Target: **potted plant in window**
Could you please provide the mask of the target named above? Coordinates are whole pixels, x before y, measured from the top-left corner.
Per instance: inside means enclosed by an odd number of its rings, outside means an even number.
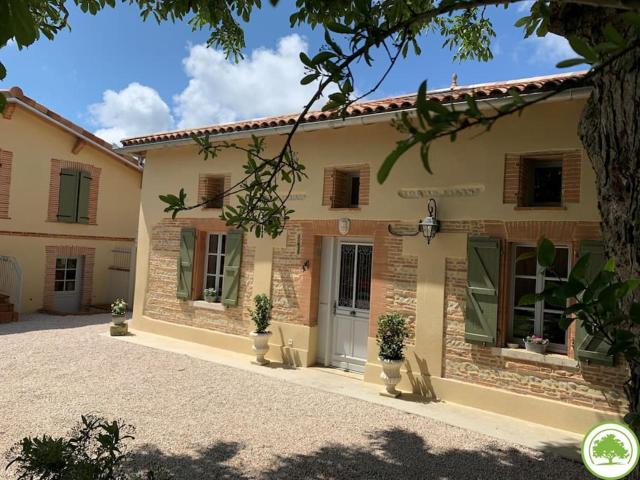
[[[205,288],[203,292],[204,298],[206,302],[211,303],[216,302],[218,298],[216,289],[214,288]]]
[[[264,294],[259,294],[254,297],[255,308],[249,310],[250,315],[255,325],[255,330],[249,334],[253,339],[253,345],[252,350],[256,355],[256,359],[255,363],[261,365],[265,365],[269,363],[265,356],[269,349],[269,339],[272,333],[267,330],[270,324],[272,304],[268,296]]]
[[[380,376],[386,387],[386,392],[380,394],[396,398],[402,393],[395,388],[401,378],[400,369],[404,361],[404,357],[403,350],[405,341],[408,335],[408,330],[405,317],[398,313],[382,314],[378,320],[378,325],[376,339],[379,349],[379,360],[382,366],[382,372]]]
[[[534,335],[530,335],[532,336],[527,336],[524,340],[526,350],[531,351],[536,353],[545,354],[549,341],[548,339]]]
[[[113,324],[119,326],[125,324],[125,316],[127,308],[127,302],[121,298],[117,298],[111,305],[112,320]]]

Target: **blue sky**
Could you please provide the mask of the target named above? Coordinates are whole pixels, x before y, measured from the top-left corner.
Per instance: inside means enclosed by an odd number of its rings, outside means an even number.
[[[63,32],[52,42],[42,40],[25,50],[19,51],[11,44],[0,51],[0,58],[8,68],[8,75],[1,87],[18,85],[32,98],[111,141],[127,136],[180,127],[185,127],[295,111],[302,106],[310,91],[297,85],[302,69],[297,58],[298,51],[316,52],[322,46],[322,33],[308,28],[290,29],[288,20],[291,2],[282,2],[276,9],[265,3],[246,28],[246,60],[239,65],[234,65],[224,59],[221,54],[204,48],[205,32],[193,32],[186,23],[158,25],[153,21],[142,22],[134,8],[123,5],[103,11],[95,17],[73,10],[70,19],[73,30]],[[494,59],[488,63],[472,62],[453,62],[451,50],[441,48],[441,40],[434,36],[423,41],[423,55],[411,57],[399,63],[375,97],[412,92],[426,78],[431,89],[448,86],[453,72],[458,73],[459,85],[554,73],[557,61],[572,56],[565,41],[557,36],[523,40],[521,31],[513,27],[515,20],[526,13],[516,6],[507,10],[495,8],[490,13],[498,35],[493,45]],[[364,91],[375,82],[384,65],[381,61],[376,68],[357,66],[357,90]]]

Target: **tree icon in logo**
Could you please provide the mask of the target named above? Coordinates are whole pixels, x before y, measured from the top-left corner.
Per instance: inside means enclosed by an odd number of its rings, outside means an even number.
[[[627,464],[630,453],[625,447],[622,441],[614,434],[610,433],[595,441],[593,445],[592,453],[593,457],[598,458],[607,459],[607,465]],[[614,462],[615,459],[619,459],[619,462]]]

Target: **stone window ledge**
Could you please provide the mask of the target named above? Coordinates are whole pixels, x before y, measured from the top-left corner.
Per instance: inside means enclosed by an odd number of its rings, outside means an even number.
[[[534,362],[543,364],[571,368],[578,368],[579,364],[577,360],[570,358],[565,355],[552,353],[546,354],[542,354],[529,351],[525,349],[503,348],[497,348],[495,347],[491,349],[491,355],[500,356],[504,358]]]
[[[188,304],[196,308],[219,311],[225,311],[225,307],[222,303],[218,302],[216,303],[208,302],[201,300],[194,301],[188,301]]]

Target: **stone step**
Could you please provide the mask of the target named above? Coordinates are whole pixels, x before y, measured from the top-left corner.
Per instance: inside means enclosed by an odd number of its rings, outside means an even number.
[[[13,304],[11,303],[0,303],[0,312],[12,312],[14,308]]]
[[[3,323],[7,323],[11,322],[18,321],[20,315],[16,312],[9,311],[11,312],[0,312],[0,324]]]

